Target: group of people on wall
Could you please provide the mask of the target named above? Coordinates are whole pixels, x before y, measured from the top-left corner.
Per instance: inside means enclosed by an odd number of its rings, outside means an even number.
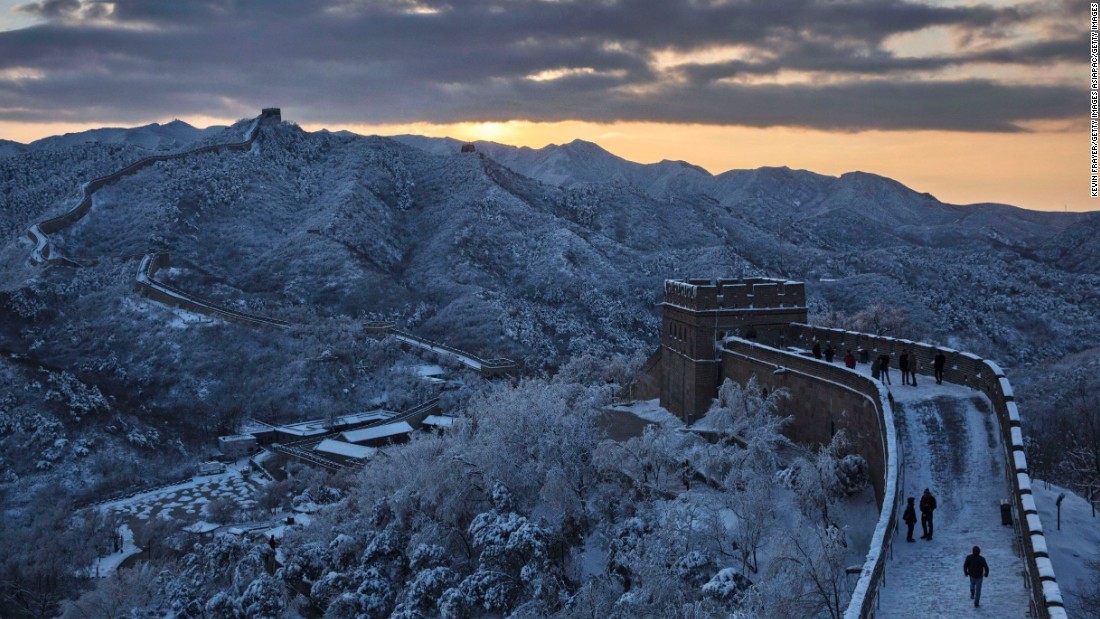
[[[910,348],[898,354],[897,365],[901,372],[903,385],[917,386],[917,374],[921,368],[920,359]],[[874,361],[872,367],[872,376],[886,384],[892,384],[889,373],[892,357],[888,352],[883,352]],[[936,384],[942,384],[946,362],[946,357],[943,352],[938,349],[934,349],[933,356],[933,368]],[[826,343],[824,350],[820,341],[815,341],[812,350],[813,358],[822,359],[832,364],[836,354],[831,343]],[[857,360],[852,350],[848,349],[843,359],[845,366],[853,370],[856,366]]]
[[[978,546],[974,546],[971,553],[965,558],[963,566],[964,576],[969,579],[970,597],[975,607],[980,607],[983,579],[989,575],[989,567]],[[934,513],[938,502],[927,487],[919,501],[920,520],[923,532],[921,539],[931,541],[934,533]],[[903,384],[917,386],[917,375],[921,369],[920,359],[910,348],[898,353],[897,366],[901,372]],[[862,361],[872,363],[872,376],[886,384],[892,384],[889,373],[892,357],[888,352],[883,352],[872,362],[865,353]],[[907,527],[906,542],[914,542],[913,533],[917,518],[916,497],[909,497],[902,518]],[[946,356],[940,349],[933,349],[933,368],[936,384],[942,384],[946,365]],[[815,341],[812,350],[813,357],[832,363],[836,354],[831,344],[827,342],[823,350],[821,342]],[[852,369],[856,368],[857,360],[850,348],[842,359],[847,368]]]

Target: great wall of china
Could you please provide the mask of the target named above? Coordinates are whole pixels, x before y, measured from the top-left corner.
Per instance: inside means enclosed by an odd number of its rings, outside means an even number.
[[[897,436],[897,418],[891,394],[880,382],[837,364],[811,358],[799,353],[817,342],[840,351],[865,349],[873,357],[913,350],[923,374],[932,368],[936,349],[948,356],[943,380],[982,393],[991,403],[1004,454],[1004,484],[1010,499],[1016,549],[1025,567],[1024,580],[1030,616],[1059,619],[1066,615],[1031,488],[1019,415],[1010,383],[997,363],[967,353],[907,340],[807,325],[804,284],[759,278],[747,280],[670,280],[666,282],[661,347],[642,368],[647,374],[634,394],[640,399],[659,396],[663,406],[686,421],[697,419],[708,409],[722,380],[729,378],[742,383],[754,375],[766,389],[786,388],[792,395],[788,409],[794,420],[789,432],[792,439],[807,444],[823,444],[843,428],[868,464],[881,516],[845,615],[849,619],[874,617],[879,605],[896,534],[905,480],[904,454]]]
[[[30,262],[35,265],[61,264],[71,266],[81,266],[82,262],[65,256],[54,249],[49,236],[70,226],[88,214],[92,207],[95,192],[100,189],[159,162],[179,159],[211,152],[250,150],[260,135],[261,125],[281,122],[281,110],[277,108],[266,108],[250,124],[243,141],[209,145],[177,153],[146,157],[111,174],[93,180],[83,185],[83,196],[76,206],[62,214],[32,225],[26,233],[33,245]],[[172,286],[156,278],[157,271],[169,265],[169,253],[162,251],[143,253],[135,278],[134,286],[138,293],[152,300],[192,312],[217,318],[245,326],[287,329],[293,325],[288,321],[235,310]],[[392,322],[382,327],[368,325],[367,332],[379,336],[391,335],[403,345],[451,358],[485,376],[496,376],[514,371],[518,366],[513,360],[502,358],[484,359],[463,350],[398,329]]]

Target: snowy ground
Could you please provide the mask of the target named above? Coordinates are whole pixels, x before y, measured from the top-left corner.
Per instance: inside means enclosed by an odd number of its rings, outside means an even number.
[[[625,404],[617,405],[610,407],[613,410],[629,413],[643,420],[660,425],[664,427],[677,428],[684,425],[680,419],[667,410],[661,407],[658,399],[638,401]]]
[[[141,550],[134,542],[134,536],[132,531],[128,525],[124,524],[119,527],[118,531],[121,536],[123,541],[121,552],[112,552],[106,556],[97,558],[93,563],[89,570],[89,575],[93,577],[107,577],[114,573],[123,562],[128,558],[141,552]]]
[[[1095,587],[1096,572],[1089,571],[1087,561],[1100,561],[1100,512],[1095,517],[1089,504],[1084,498],[1058,486],[1035,480],[1033,486],[1036,504],[1043,524],[1046,542],[1057,580],[1066,602],[1067,612],[1070,617],[1086,617],[1078,608],[1078,597],[1091,586]],[[1061,513],[1061,531],[1057,526],[1056,500],[1060,493],[1065,493]]]
[[[981,393],[960,386],[948,384],[938,385],[930,377],[920,376],[918,387],[901,385],[898,371],[891,371],[905,478],[901,489],[905,497],[919,498],[924,488],[930,488],[939,503],[935,515],[935,534],[931,541],[921,540],[919,520],[916,526],[913,543],[906,543],[904,525],[895,540],[893,556],[887,565],[886,582],[881,592],[881,617],[950,617],[977,614],[995,618],[1025,617],[1028,607],[1023,560],[1015,553],[1013,529],[1000,524],[999,502],[1011,496],[1004,475],[1003,449],[991,405]],[[974,608],[969,597],[969,583],[962,570],[963,560],[977,544],[990,566],[990,575],[983,584],[982,608]],[[869,365],[858,365],[860,372],[869,374]]]
[[[257,484],[251,479],[243,478],[234,466],[225,472],[216,475],[198,476],[189,481],[104,504],[101,509],[114,510],[125,518],[131,527],[140,527],[153,518],[170,518],[188,521],[198,521],[204,516],[204,505],[218,498],[232,499],[242,510],[254,507],[256,503],[253,497]]]

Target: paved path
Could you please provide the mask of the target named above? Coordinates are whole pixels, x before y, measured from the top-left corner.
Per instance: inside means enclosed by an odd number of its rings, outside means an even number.
[[[1028,598],[1023,577],[1024,563],[1015,551],[1012,527],[1000,525],[999,501],[1010,496],[1004,476],[1004,457],[996,420],[989,402],[981,392],[950,384],[937,385],[930,377],[921,376],[919,387],[900,385],[900,373],[893,368],[891,390],[897,404],[899,439],[904,455],[905,484],[901,489],[905,496],[918,498],[926,486],[936,496],[939,506],[935,513],[935,535],[931,541],[922,540],[919,519],[914,531],[914,543],[906,543],[904,523],[895,540],[893,558],[887,563],[887,581],[881,593],[880,617],[969,617],[1014,618],[1027,616]],[[984,581],[981,608],[974,608],[969,596],[969,582],[962,572],[963,561],[974,545],[980,546],[990,568],[990,577]],[[859,370],[870,373],[865,364]]]

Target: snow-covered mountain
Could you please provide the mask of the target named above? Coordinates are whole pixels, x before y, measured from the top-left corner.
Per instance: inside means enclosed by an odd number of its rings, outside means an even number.
[[[664,277],[765,274],[809,280],[874,281],[874,286],[811,286],[816,310],[853,312],[873,304],[906,306],[920,335],[968,338],[972,348],[988,351],[1007,338],[1029,346],[1025,316],[1034,302],[1046,320],[1060,316],[1054,353],[1077,344],[1092,309],[1083,317],[1057,285],[1040,287],[1035,282],[1077,279],[1066,267],[1088,271],[1094,261],[1072,259],[1087,253],[1096,219],[1080,214],[1034,212],[1003,205],[947,205],[885,177],[856,172],[834,177],[785,168],[730,171],[716,176],[684,162],[632,163],[582,140],[538,150],[478,142],[478,153],[461,153],[459,141],[407,136],[392,139],[323,132],[310,134],[288,125],[269,129],[252,155],[225,153],[160,164],[101,190],[90,215],[54,240],[65,254],[87,263],[159,248],[171,251],[177,283],[225,301],[294,318],[301,313],[393,316],[464,345],[487,342],[505,352],[547,362],[582,351],[650,347],[656,338],[654,304]],[[158,138],[216,140],[216,129],[200,131],[180,123],[127,130],[102,130],[40,141],[57,147],[8,160],[6,228],[16,233],[37,218],[60,212],[83,180],[119,166]],[[949,283],[967,279],[988,293],[957,300]],[[28,167],[57,170],[47,184],[20,177]],[[1009,281],[1001,273],[1010,266],[1029,275]],[[22,271],[5,282],[9,289],[26,285]],[[14,263],[25,249],[9,244],[7,254]],[[1012,297],[1012,309],[991,301]]]
[[[0,160],[0,229],[7,239],[0,248],[0,345],[53,367],[66,368],[118,398],[139,398],[141,406],[164,410],[190,405],[197,392],[237,399],[240,380],[262,385],[271,407],[291,413],[303,398],[355,407],[339,386],[303,386],[290,359],[321,354],[279,334],[187,321],[133,294],[134,257],[152,249],[170,252],[172,268],[161,273],[166,282],[220,304],[309,326],[320,343],[330,341],[324,330],[364,319],[392,319],[421,334],[484,354],[513,356],[530,368],[552,367],[579,353],[651,352],[657,343],[662,280],[671,277],[770,275],[806,280],[813,320],[842,322],[878,307],[895,308],[893,333],[969,349],[1012,368],[1096,347],[1100,306],[1081,300],[1100,298],[1095,252],[1095,215],[1033,212],[1002,205],[950,206],[884,177],[860,173],[833,177],[779,167],[714,174],[681,162],[633,164],[583,141],[535,150],[479,142],[477,153],[460,153],[460,141],[413,137],[385,138],[302,130],[285,125],[265,127],[253,151],[211,153],[155,164],[98,191],[89,215],[50,238],[55,248],[82,268],[31,268],[23,233],[32,223],[72,208],[82,184],[147,155],[132,136],[161,135],[152,129],[104,130]],[[225,129],[196,130],[178,125],[168,133],[208,143],[239,141],[246,123]],[[268,356],[248,369],[226,360],[257,345]]]
[[[152,151],[158,151],[178,149],[211,135],[221,132],[225,127],[216,126],[200,129],[178,119],[165,124],[154,123],[134,128],[102,128],[43,138],[26,145],[5,140],[0,140],[0,156],[32,151],[49,149],[56,150],[86,143],[129,145]]]
[[[0,139],[0,157],[4,157],[22,153],[26,149],[26,145],[13,141]]]

